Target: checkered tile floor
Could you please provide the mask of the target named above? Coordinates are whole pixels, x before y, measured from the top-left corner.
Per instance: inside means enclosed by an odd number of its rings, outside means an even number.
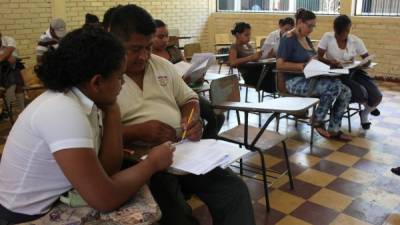
[[[383,102],[379,107],[382,116],[376,117],[371,117],[372,126],[370,130],[364,131],[360,128],[358,116],[352,117],[353,135],[353,140],[347,143],[327,140],[316,135],[314,149],[310,153],[309,144],[310,130],[308,126],[300,124],[296,129],[293,121],[282,120],[280,124],[280,131],[290,137],[287,142],[294,179],[295,189],[290,190],[286,177],[279,179],[270,190],[271,211],[266,214],[263,186],[261,182],[252,179],[244,178],[249,188],[252,198],[257,224],[298,225],[308,224],[321,225],[379,225],[384,224],[389,225],[400,224],[400,176],[395,176],[390,172],[390,168],[400,166],[400,87],[398,83],[378,82],[384,94]],[[282,147],[278,146],[266,153],[265,157],[268,167],[282,172],[285,167],[283,159]],[[190,203],[194,210],[195,215],[203,225],[212,224],[207,208],[198,199],[192,199]],[[1,121],[0,126],[0,136],[6,136],[9,130],[9,121]],[[226,124],[224,129],[229,128],[236,121],[232,112],[230,120]],[[252,115],[250,121],[257,127],[258,120],[256,115]],[[259,162],[255,156],[245,160],[253,163]],[[0,141],[0,154],[4,143],[4,137]],[[343,130],[347,129],[347,122],[343,119]],[[250,99],[256,99],[255,94],[250,92],[252,95]]]
[[[287,141],[294,180],[295,190],[290,189],[287,177],[282,178],[276,182],[270,190],[270,196],[271,212],[266,212],[264,195],[262,182],[251,179],[243,178],[249,188],[252,198],[257,224],[298,225],[308,224],[319,225],[363,225],[400,224],[400,177],[391,173],[390,168],[400,166],[400,87],[397,83],[378,82],[384,94],[383,102],[379,107],[382,116],[370,118],[372,123],[371,129],[367,131],[361,129],[358,115],[352,117],[352,132],[353,140],[349,143],[327,140],[316,134],[314,147],[311,153],[309,147],[310,127],[301,124],[296,128],[293,121],[281,120],[280,131],[291,137]],[[264,154],[267,166],[278,171],[283,171],[285,167],[282,146],[278,146]],[[212,223],[206,207],[198,199],[192,199],[190,203],[194,209],[194,213],[203,225]],[[229,121],[224,128],[228,128],[236,123],[235,116],[233,112]],[[258,164],[258,156],[254,155],[245,161]],[[258,123],[258,119],[255,114],[250,120],[255,127]],[[344,118],[342,128],[347,131],[347,122]],[[254,94],[252,99],[256,99]],[[272,129],[275,125],[270,125]]]

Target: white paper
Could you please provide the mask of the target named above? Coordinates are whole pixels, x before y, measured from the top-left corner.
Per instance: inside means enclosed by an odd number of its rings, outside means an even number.
[[[361,61],[355,61],[352,63],[347,64],[343,64],[343,67],[347,69],[351,69],[359,67],[363,67],[364,66],[370,62],[375,59],[375,55],[369,55],[369,56],[365,58]],[[369,68],[371,68],[378,64],[376,63],[371,63],[369,66]]]
[[[190,63],[184,62],[182,61],[178,63],[174,64],[175,68],[179,72],[177,73],[185,79],[189,77],[190,77],[191,82],[195,82],[203,77],[210,66],[214,64],[216,60],[215,59],[215,55],[212,53],[195,53],[192,57],[192,59]]]
[[[324,75],[322,76],[336,76],[344,74],[349,74],[349,70],[347,68],[341,69],[330,69],[330,66],[317,60],[313,59],[306,65],[306,66],[304,69],[304,73],[306,78],[310,78],[312,77]]]
[[[225,168],[238,159],[249,152],[248,150],[239,148],[238,146],[225,142],[212,139],[203,139],[198,142],[185,141],[176,145],[176,149],[173,158],[173,162],[168,172],[174,173],[183,174],[179,172],[186,172],[198,175],[206,173],[220,166],[220,167]]]

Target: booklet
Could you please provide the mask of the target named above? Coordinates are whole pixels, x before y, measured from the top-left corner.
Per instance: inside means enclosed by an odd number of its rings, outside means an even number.
[[[170,173],[178,175],[184,175],[190,173],[197,175],[205,174],[217,167],[225,168],[251,151],[238,147],[237,145],[223,141],[221,141],[214,139],[201,139],[200,141],[196,142],[185,140],[175,144],[176,149],[175,149],[173,157],[173,163],[167,171]],[[144,159],[148,156],[146,155],[141,158]]]
[[[174,64],[175,67],[178,72],[178,74],[184,78],[186,80],[188,77],[192,83],[194,83],[203,77],[210,66],[214,64],[216,60],[214,54],[212,53],[195,53],[192,57],[192,58],[190,63],[182,61],[178,63]]]
[[[376,63],[372,63],[372,62],[375,58],[375,55],[369,55],[369,56],[365,58],[361,61],[355,61],[350,63],[346,63],[342,64],[344,68],[348,69],[359,68],[363,67],[369,63],[371,62],[371,64],[370,63],[369,68],[371,68],[378,64]]]
[[[317,60],[313,59],[306,65],[306,67],[304,69],[305,78],[309,78],[317,76],[338,76],[344,74],[349,74],[349,70],[348,68],[338,69],[331,69],[330,66]]]

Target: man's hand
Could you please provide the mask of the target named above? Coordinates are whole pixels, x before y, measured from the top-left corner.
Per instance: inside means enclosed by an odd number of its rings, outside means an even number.
[[[167,169],[172,163],[173,156],[173,152],[175,149],[171,142],[166,142],[162,144],[152,148],[149,152],[146,160],[150,161],[152,165],[154,165],[156,171]]]
[[[160,121],[155,120],[151,120],[141,124],[142,140],[147,143],[155,144],[159,144],[163,143],[167,141],[176,142],[178,141],[175,129],[167,124],[164,123]]]
[[[104,105],[97,105],[99,109],[100,108],[106,115],[115,114],[113,115],[117,114],[120,114],[120,108],[118,104],[117,103],[117,102],[112,103],[114,104]]]
[[[197,116],[193,116],[192,121],[188,124],[187,125],[188,119],[187,117],[183,117],[181,120],[181,125],[183,133],[186,129],[186,134],[185,138],[187,138],[192,141],[198,141],[201,139],[202,133],[202,127],[203,129],[202,123],[199,117]]]

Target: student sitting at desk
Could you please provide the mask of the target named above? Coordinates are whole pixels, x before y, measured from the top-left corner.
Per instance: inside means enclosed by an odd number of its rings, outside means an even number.
[[[35,220],[43,216],[64,224],[76,224],[86,218],[78,218],[78,221],[71,221],[67,218],[78,216],[75,213],[86,211],[82,208],[51,211],[52,207],[56,208],[62,204],[55,204],[61,195],[73,188],[77,190],[89,206],[100,211],[112,211],[133,198],[155,172],[166,169],[172,162],[172,153],[174,148],[169,142],[153,148],[146,159],[130,168],[120,171],[122,159],[122,141],[120,112],[116,100],[123,82],[123,74],[126,67],[124,47],[116,38],[100,29],[81,29],[70,32],[61,42],[57,50],[44,53],[42,64],[37,68],[38,76],[48,90],[38,97],[20,114],[7,139],[0,165],[0,224],[15,224]],[[52,221],[37,224],[52,224]],[[85,212],[90,213],[90,208]]]
[[[356,36],[350,34],[352,24],[350,18],[345,15],[340,15],[334,19],[334,32],[329,32],[325,33],[319,43],[318,50],[318,56],[319,60],[335,67],[341,67],[341,64],[348,62],[353,62],[356,56],[361,56],[363,59],[369,56],[368,52],[362,40]],[[350,70],[350,75],[345,75],[341,76],[342,82],[352,90],[352,101],[362,104],[365,108],[360,113],[361,124],[363,129],[370,129],[370,123],[367,115],[371,114],[376,116],[380,114],[379,110],[376,108],[382,100],[382,94],[377,86],[368,75],[366,71],[361,68],[357,68]]]
[[[262,69],[262,65],[258,64],[251,64],[248,62],[254,62],[258,61],[261,57],[263,51],[256,52],[254,48],[249,44],[251,36],[251,28],[250,24],[243,22],[239,22],[235,24],[235,27],[231,30],[231,34],[235,36],[235,42],[231,45],[229,53],[229,64],[233,67],[237,67],[243,78],[246,84],[257,86]],[[275,93],[275,81],[274,76],[267,75],[263,80],[260,86],[261,90],[271,93]]]
[[[316,53],[308,36],[314,29],[316,22],[316,17],[313,12],[303,9],[299,9],[296,14],[296,27],[285,35],[281,40],[278,52],[277,69],[285,71],[292,71],[295,73],[283,73],[287,91],[291,94],[303,96],[316,96],[320,98],[320,102],[315,112],[314,119],[314,126],[320,135],[327,138],[334,138],[346,141],[351,140],[351,136],[343,134],[340,130],[341,120],[351,98],[351,92],[349,88],[341,83],[339,79],[328,77],[322,77],[306,79],[302,72],[306,64],[311,58],[315,57]],[[324,120],[330,109],[330,117],[328,131],[324,127]]]
[[[263,53],[261,58],[275,58],[277,54],[279,47],[280,40],[285,33],[290,30],[294,27],[294,22],[293,18],[289,17],[282,19],[279,20],[279,29],[276,30],[270,33],[266,38],[261,49],[262,51],[263,49]]]
[[[152,52],[154,54],[164,58],[175,64],[181,61],[185,61],[185,60],[179,49],[174,45],[168,45],[168,38],[169,38],[167,25],[163,21],[156,19],[154,21],[156,26],[156,30],[153,41]],[[200,113],[201,118],[202,118],[208,122],[204,127],[203,134],[202,138],[216,138],[225,120],[224,114],[215,114],[211,104],[205,97],[199,95]],[[203,78],[201,82],[204,82]]]
[[[122,116],[123,134],[125,142],[133,142],[138,141],[148,144],[155,144],[165,141],[178,141],[182,136],[182,131],[186,130],[187,139],[194,141],[200,140],[202,133],[202,124],[199,118],[199,107],[197,94],[188,87],[179,75],[171,63],[163,58],[150,53],[156,28],[151,15],[141,7],[134,5],[127,5],[115,10],[111,24],[111,32],[121,39],[127,52],[127,66],[124,85],[118,98]],[[192,174],[182,175],[177,175],[165,172],[158,173],[151,178],[150,188],[162,211],[161,225],[172,224],[186,225],[199,224],[192,215],[190,206],[184,201],[187,194],[195,194],[208,206],[215,224],[236,225],[255,225],[251,201],[247,187],[243,181],[230,170],[224,170],[219,167],[204,175],[198,176]],[[192,120],[188,121],[190,116]]]

